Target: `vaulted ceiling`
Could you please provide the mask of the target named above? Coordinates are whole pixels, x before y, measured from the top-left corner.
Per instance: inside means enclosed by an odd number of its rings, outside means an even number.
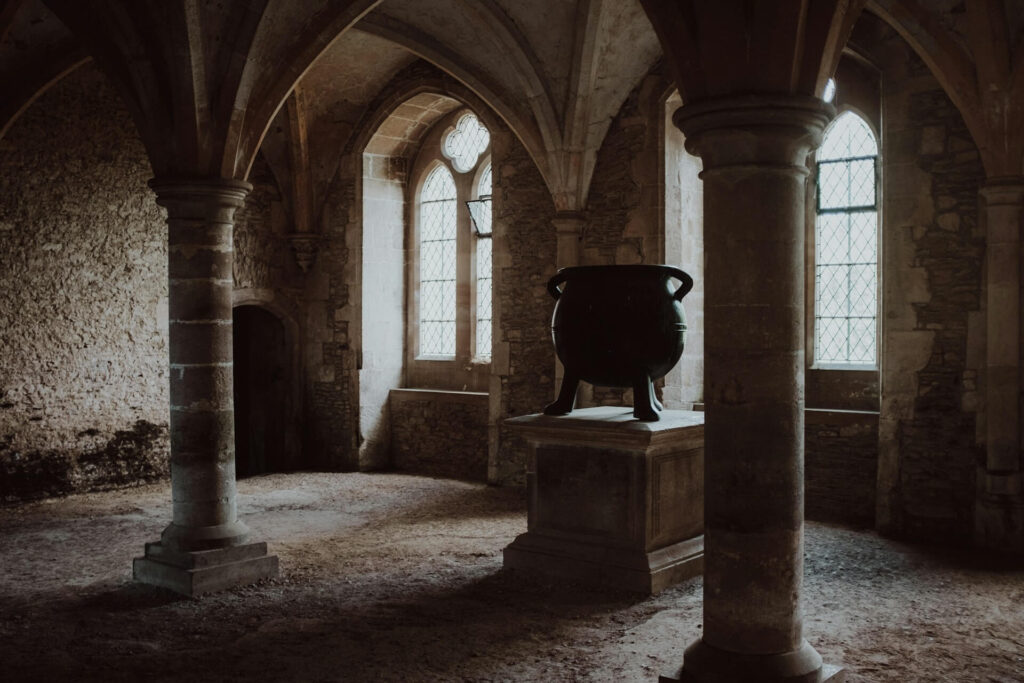
[[[596,156],[612,119],[631,90],[663,55],[686,102],[738,92],[816,93],[827,77],[862,6],[894,26],[930,66],[960,108],[983,153],[989,174],[1021,173],[1024,156],[1024,6],[1012,0],[830,0],[820,3],[783,2],[751,5],[740,0],[706,3],[693,0],[264,0],[213,3],[190,0],[5,0],[0,5],[0,133],[48,85],[91,56],[117,85],[134,117],[157,175],[244,177],[290,94],[304,122],[302,132],[318,152],[337,150],[376,91],[415,58],[424,58],[463,83],[505,121],[533,156],[560,211],[584,209]],[[331,161],[309,158],[314,167]]]

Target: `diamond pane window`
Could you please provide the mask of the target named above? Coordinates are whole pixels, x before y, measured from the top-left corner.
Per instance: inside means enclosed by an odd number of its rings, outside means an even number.
[[[467,113],[460,117],[453,130],[444,138],[443,147],[443,154],[451,160],[456,170],[462,173],[466,173],[475,167],[480,156],[488,147],[490,140],[489,132],[473,113]]]
[[[427,177],[420,194],[420,225],[419,352],[421,356],[454,356],[456,336],[456,188],[450,172],[443,166],[437,166]]]
[[[815,363],[875,365],[876,361],[877,295],[877,144],[868,124],[853,112],[846,112],[837,118],[829,128],[818,154],[815,274]]]
[[[476,256],[477,260],[476,333],[476,357],[483,360],[489,360],[491,356],[492,334],[492,241],[490,237],[478,239]]]
[[[476,317],[475,354],[478,359],[489,360],[491,356],[492,336],[492,208],[491,204],[492,174],[490,163],[482,171],[477,190],[478,198],[476,203],[477,209],[473,215],[473,220],[478,223],[476,245]]]

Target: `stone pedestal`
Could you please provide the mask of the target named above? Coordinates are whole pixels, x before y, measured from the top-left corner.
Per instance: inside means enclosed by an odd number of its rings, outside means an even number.
[[[661,413],[660,422],[641,422],[633,419],[631,407],[597,407],[578,410],[566,416],[527,415],[505,421],[531,444],[527,473],[528,491],[528,529],[504,550],[504,567],[531,570],[588,583],[650,594],[701,573],[703,566],[703,516],[704,420],[701,412],[667,410]]]

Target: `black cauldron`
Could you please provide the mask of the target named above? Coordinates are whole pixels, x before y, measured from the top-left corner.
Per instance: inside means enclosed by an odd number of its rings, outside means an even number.
[[[580,379],[599,386],[632,387],[634,391],[634,416],[643,421],[657,421],[662,407],[655,396],[652,382],[666,375],[681,357],[684,347],[686,324],[681,300],[693,287],[693,279],[679,268],[665,265],[572,266],[561,270],[548,281],[548,290],[557,301],[552,319],[552,334],[557,356],[564,365],[565,373],[557,400],[545,408],[544,414],[563,415],[571,413]],[[673,277],[683,284],[673,292],[669,282]]]

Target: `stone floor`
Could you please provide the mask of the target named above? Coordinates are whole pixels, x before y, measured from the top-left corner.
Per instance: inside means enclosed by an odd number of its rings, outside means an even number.
[[[683,646],[700,635],[700,579],[695,579],[650,598],[519,576],[501,571],[501,548],[526,528],[521,493],[456,482],[390,474],[291,474],[240,481],[240,503],[245,519],[280,557],[283,570],[279,580],[191,601],[129,582],[131,561],[169,520],[169,489],[163,485],[0,508],[0,681],[216,680],[221,681],[650,681],[679,663]],[[992,570],[978,558],[903,545],[860,531],[811,523],[807,527],[806,632],[827,661],[847,664],[851,681],[1024,682],[1024,568]]]

